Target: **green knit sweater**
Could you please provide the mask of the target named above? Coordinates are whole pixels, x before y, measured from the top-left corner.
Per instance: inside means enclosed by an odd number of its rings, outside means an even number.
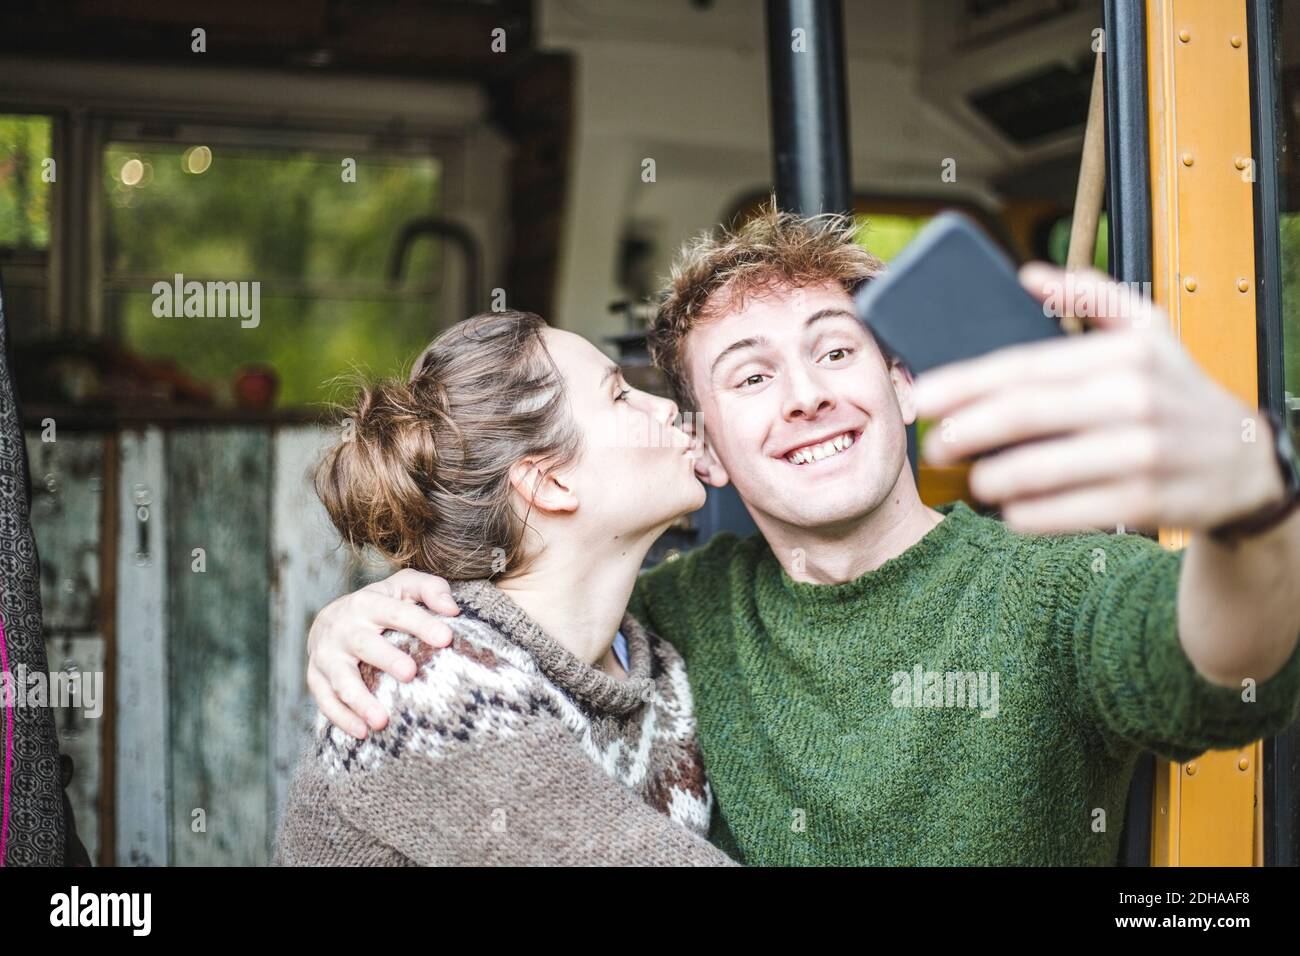
[[[947,517],[906,552],[847,584],[815,586],[790,579],[759,534],[743,540],[729,533],[641,575],[629,610],[683,653],[695,699],[699,741],[717,805],[712,840],[750,865],[851,864],[880,865],[1115,864],[1129,783],[1142,748],[1178,761],[1275,734],[1295,719],[1300,698],[1300,649],[1276,676],[1247,691],[1212,684],[1197,673],[1177,640],[1176,597],[1182,556],[1138,535],[1022,536],[958,503],[939,508]]]

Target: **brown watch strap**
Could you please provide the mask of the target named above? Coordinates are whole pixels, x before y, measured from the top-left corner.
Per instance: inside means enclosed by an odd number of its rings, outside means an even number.
[[[1284,501],[1267,509],[1210,530],[1209,535],[1221,543],[1234,546],[1244,539],[1270,530],[1288,519],[1300,506],[1300,495],[1290,494]]]

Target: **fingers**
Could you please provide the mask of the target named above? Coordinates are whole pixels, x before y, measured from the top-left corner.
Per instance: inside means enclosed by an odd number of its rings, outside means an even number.
[[[1001,509],[1003,521],[1016,531],[1028,533],[1053,533],[1123,525],[1131,529],[1154,529],[1158,527],[1173,527],[1200,530],[1213,527],[1242,512],[1233,497],[1239,484],[1231,473],[1214,474],[1214,468],[1204,474],[1183,467],[1174,475],[1141,474],[1064,489],[1006,503]]]
[[[358,640],[355,655],[358,659],[365,662],[403,682],[408,682],[416,676],[417,666],[413,658],[392,644],[388,639],[377,634],[369,634]]]
[[[1101,329],[1134,329],[1161,328],[1166,324],[1163,312],[1151,302],[1137,284],[1116,282],[1106,274],[1092,268],[1070,272],[1043,262],[1025,264],[1020,271],[1021,283],[1033,296],[1041,301],[1056,315],[1072,315],[1087,319],[1090,324]]]
[[[452,596],[449,583],[441,577],[410,569],[403,569],[378,584],[385,585],[385,591],[395,597],[410,601],[418,601],[434,612],[452,616],[460,612]]]
[[[324,674],[337,696],[354,714],[359,715],[372,730],[381,730],[388,723],[388,714],[378,700],[369,691],[362,680],[355,662],[339,662]]]
[[[940,418],[981,397],[1006,388],[1040,382],[1077,381],[1126,369],[1151,370],[1166,360],[1165,344],[1155,337],[1133,334],[1104,333],[1010,347],[969,361],[955,363],[931,370],[918,377],[912,389],[918,415],[928,418]]]
[[[927,433],[922,451],[929,462],[937,465],[948,464],[978,454],[1017,443],[1093,428],[1109,428],[1153,422],[1168,412],[1163,394],[1144,378],[1133,374],[1093,379],[1082,384],[1072,383],[1005,388],[954,412]]]
[[[1002,510],[1002,520],[1016,531],[1027,533],[1055,533],[1106,527],[1121,524],[1131,528],[1152,528],[1159,524],[1157,495],[1161,492],[1158,485],[1149,478],[1142,477],[1086,486],[1007,504]]]
[[[382,636],[382,631],[389,629],[411,635],[436,648],[446,647],[452,640],[451,628],[432,611],[452,616],[459,613],[445,579],[407,569],[332,603],[316,617],[309,634],[308,685],[321,712],[337,726],[356,737],[365,738],[367,725],[376,731],[386,726],[389,717],[361,679],[358,665],[361,660],[403,681],[413,680],[417,669],[414,660]]]
[[[1021,270],[1022,283],[1053,312],[1079,315],[1111,333],[1034,343],[1002,349],[976,359],[932,370],[918,377],[913,390],[919,416],[938,417],[960,405],[1008,384],[1081,378],[1120,366],[1148,367],[1168,356],[1166,325],[1163,313],[1127,284],[1114,283],[1095,270],[1071,273],[1037,262]]]
[[[313,668],[308,672],[307,685],[318,707],[330,722],[345,732],[359,739],[364,739],[368,732],[366,722],[342,703],[330,687],[329,683],[319,671]]]
[[[1040,301],[1045,301],[1056,284],[1063,284],[1067,273],[1063,268],[1041,261],[1032,261],[1021,266],[1018,275],[1021,285],[1033,296]]]
[[[1132,426],[1117,429],[1101,430],[1062,439],[1042,441],[1018,447],[976,463],[970,472],[969,483],[972,493],[981,500],[994,504],[1038,497],[1086,484],[1102,483],[1145,474],[1153,474],[1163,465],[1173,464],[1161,448],[1155,429]]]
[[[361,644],[367,637],[386,629],[390,629],[409,634],[436,648],[446,647],[452,641],[452,633],[449,625],[429,610],[410,602],[372,591],[356,593],[357,611],[371,627],[365,630],[357,629],[352,632],[349,647],[352,653],[360,656]]]

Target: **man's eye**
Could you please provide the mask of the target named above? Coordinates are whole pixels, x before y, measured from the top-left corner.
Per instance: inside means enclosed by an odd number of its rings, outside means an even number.
[[[629,388],[622,388],[615,397],[615,401],[626,401],[627,396],[631,393]]]
[[[762,373],[754,373],[744,378],[738,385],[739,388],[746,388],[761,384],[765,377]]]
[[[853,352],[853,349],[845,347],[833,349],[827,353],[825,357],[829,358],[833,361],[838,361],[847,357]]]

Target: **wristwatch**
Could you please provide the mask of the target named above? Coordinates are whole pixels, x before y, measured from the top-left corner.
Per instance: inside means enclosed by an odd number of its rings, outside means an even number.
[[[1274,435],[1274,448],[1275,460],[1281,472],[1285,489],[1284,497],[1280,502],[1269,506],[1264,509],[1210,530],[1209,535],[1221,543],[1234,546],[1242,539],[1269,530],[1284,521],[1300,507],[1300,461],[1285,424],[1279,415],[1270,410],[1266,414]]]

